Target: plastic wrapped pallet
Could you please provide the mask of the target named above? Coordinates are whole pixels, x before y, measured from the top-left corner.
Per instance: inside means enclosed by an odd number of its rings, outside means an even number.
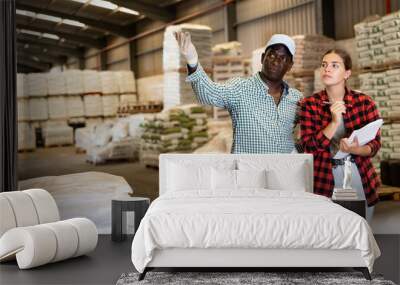
[[[68,70],[64,72],[66,83],[67,93],[70,95],[75,95],[84,93],[82,71],[80,70]]]
[[[68,118],[83,117],[84,117],[85,114],[83,101],[81,97],[79,96],[67,96],[65,97],[67,109],[67,114]]]
[[[48,94],[48,86],[47,77],[45,73],[31,73],[26,76],[27,89],[27,95],[30,96],[47,96]]]
[[[135,94],[123,94],[121,95],[120,96],[120,100],[119,105],[122,106],[128,106],[137,104],[138,100],[137,99],[137,95]]]
[[[18,121],[25,121],[30,120],[29,100],[27,99],[18,99],[17,102],[17,107],[18,113],[17,111],[18,117]]]
[[[100,79],[99,72],[94,70],[84,70],[82,71],[83,81],[83,92],[86,93],[100,93],[101,91],[101,83]]]
[[[155,115],[145,118],[143,125],[144,131],[142,137],[140,156],[142,163],[153,166],[158,166],[158,154],[169,152],[191,152],[208,142],[209,136],[207,126],[207,115],[203,106],[191,104],[177,107],[169,109]]]
[[[350,56],[352,60],[352,68],[355,69],[358,67],[358,60],[357,45],[356,40],[355,38],[352,38],[348,39],[335,41],[335,48],[339,48],[345,50]]]
[[[400,69],[394,69],[382,72],[368,73],[360,74],[359,76],[361,83],[360,89],[365,93],[373,98],[377,105],[381,116],[389,119],[396,118],[400,118],[400,80]]]
[[[45,74],[47,75],[48,87],[48,95],[63,95],[67,94],[67,90],[65,78],[65,74],[62,72],[52,72]]]
[[[217,56],[225,56],[234,57],[241,56],[242,54],[242,45],[240,42],[236,41],[230,41],[232,42],[227,42],[218,44],[213,47],[212,48],[212,52],[214,57]]]
[[[284,79],[288,84],[291,88],[295,88],[299,90],[299,91],[303,93],[303,96],[308,97],[312,95],[314,91],[314,76],[293,76],[293,74],[289,73],[285,75]]]
[[[262,67],[261,57],[262,55],[265,51],[265,46],[264,46],[253,51],[252,54],[251,63],[252,69],[252,73],[255,74],[260,71],[261,71]]]
[[[164,72],[164,95],[163,102],[164,108],[170,108],[179,105],[196,103],[198,102],[190,83],[185,81],[187,76],[187,73],[176,72],[174,71]]]
[[[180,31],[185,32],[189,32],[191,36],[192,43],[196,48],[198,55],[199,61],[204,69],[210,69],[212,66],[211,57],[212,59],[212,52],[211,48],[212,44],[212,31],[210,27],[202,25],[188,24],[183,24],[177,25],[168,26],[165,31],[164,35],[163,48],[163,71],[176,71],[183,68],[186,70],[186,61],[180,53],[179,49],[178,44],[174,35],[174,32]]]
[[[103,118],[87,118],[85,119],[86,121],[86,126],[89,127],[97,125],[103,123]]]
[[[33,120],[47,120],[48,118],[48,103],[47,98],[30,98],[29,101],[29,109],[30,119]]]
[[[115,116],[117,112],[119,104],[119,95],[103,95],[102,98],[102,103],[103,115],[106,116]]]
[[[128,138],[115,142],[113,142],[105,146],[101,147],[94,147],[90,148],[87,152],[87,160],[95,164],[99,163],[103,163],[108,160],[121,159],[133,159],[135,154],[134,149],[134,143],[132,139],[128,137]]]
[[[103,102],[100,94],[93,94],[89,95],[85,95],[84,98],[84,102],[85,116],[89,117],[102,116],[103,114]]]
[[[134,74],[132,71],[116,71],[115,74],[120,93],[124,94],[125,93],[136,93],[136,84]]]
[[[164,76],[162,73],[161,75],[157,75],[148,77],[145,77],[137,79],[137,91],[140,103],[147,103],[151,101],[156,102],[161,102],[163,101],[164,83]]]
[[[294,59],[294,63],[291,72],[301,72],[305,70],[310,70],[312,71],[319,67],[321,63],[321,59],[324,53],[328,50],[334,48],[335,44],[334,40],[320,35],[297,35],[292,37],[296,45],[296,53]]]
[[[18,73],[17,76],[17,88],[16,92],[17,94],[17,98],[22,98],[27,96],[26,91],[27,93],[26,86],[26,75],[21,73]]]
[[[36,140],[35,131],[34,129],[29,123],[25,122],[19,122],[18,125],[18,150],[32,150],[36,148]]]
[[[48,97],[49,114],[49,118],[52,119],[65,119],[68,117],[67,114],[67,108],[66,101],[64,96],[56,96],[52,97]]]
[[[120,90],[118,82],[116,73],[111,71],[102,71],[100,72],[99,72],[101,84],[101,90],[103,94],[116,94],[120,92]]]
[[[45,146],[55,146],[72,145],[73,143],[73,128],[68,126],[66,121],[47,121],[43,126],[42,132]]]

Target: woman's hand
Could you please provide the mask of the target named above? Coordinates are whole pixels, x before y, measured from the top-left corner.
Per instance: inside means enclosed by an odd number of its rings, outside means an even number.
[[[348,139],[349,138],[344,138],[340,140],[340,150],[343,152],[352,154],[360,156],[370,156],[372,151],[371,146],[367,145],[360,146],[357,138],[356,136],[351,144]]]
[[[342,113],[343,115],[346,111],[345,103],[342,101],[335,101],[330,107],[330,111],[332,115],[332,122],[336,123],[340,123],[342,119]]]
[[[193,44],[191,40],[191,37],[189,32],[175,32],[174,35],[178,43],[179,48],[181,53],[186,59],[188,64],[194,65],[198,63],[198,55],[196,49]]]

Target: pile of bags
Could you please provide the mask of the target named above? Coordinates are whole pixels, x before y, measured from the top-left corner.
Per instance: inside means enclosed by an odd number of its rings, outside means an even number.
[[[73,145],[73,128],[68,126],[67,121],[48,121],[43,124],[42,130],[42,134],[44,139],[44,143],[45,147],[50,146]]]
[[[398,10],[397,12],[378,18],[368,22],[363,22],[359,23],[354,26],[357,47],[359,66],[362,67],[368,67],[379,64],[400,60],[400,13]]]
[[[90,124],[86,127],[77,129],[75,135],[75,146],[87,152],[87,160],[93,163],[102,163],[108,160],[117,159],[133,159],[138,157],[141,136],[143,131],[139,124],[144,122],[145,115],[141,114],[136,114],[128,117],[115,120],[108,120],[103,123],[96,123]]]
[[[322,57],[324,53],[330,49],[334,48],[335,44],[334,40],[320,35],[297,35],[292,37],[296,45],[296,53],[294,59],[294,63],[291,72],[313,71],[320,66]]]
[[[34,128],[28,123],[24,122],[19,122],[18,125],[18,150],[34,150],[36,147],[36,137]]]
[[[377,105],[380,112],[381,116],[389,118],[400,118],[400,69],[393,69],[382,72],[360,74],[359,76],[361,83],[360,89],[365,93],[373,98]]]
[[[191,104],[177,107],[165,110],[159,114],[149,116],[142,125],[144,131],[142,137],[140,159],[145,165],[158,166],[158,156],[160,153],[175,152],[192,152],[209,141],[209,137],[207,125],[207,116],[205,108],[203,106]]]
[[[66,84],[65,75],[61,72],[51,72],[47,74],[48,86],[48,95],[63,95],[67,94],[67,88]]]

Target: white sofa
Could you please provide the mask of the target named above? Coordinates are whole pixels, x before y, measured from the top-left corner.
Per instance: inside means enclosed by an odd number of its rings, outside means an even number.
[[[42,189],[31,189],[23,191],[17,191],[0,193],[0,215],[1,219],[0,228],[0,262],[16,259],[20,269],[27,269],[54,262],[82,255],[94,250],[97,244],[98,236],[97,229],[93,222],[85,218],[76,218],[60,221],[59,211],[53,197],[46,191]]]

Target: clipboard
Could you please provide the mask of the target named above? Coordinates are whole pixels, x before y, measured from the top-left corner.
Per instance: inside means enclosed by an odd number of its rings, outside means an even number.
[[[351,144],[356,136],[358,139],[359,145],[362,146],[373,140],[375,138],[378,131],[383,124],[383,119],[379,119],[372,122],[357,130],[353,131],[349,138],[349,141]],[[340,159],[344,158],[350,154],[346,153],[339,150],[333,158],[336,159]]]

